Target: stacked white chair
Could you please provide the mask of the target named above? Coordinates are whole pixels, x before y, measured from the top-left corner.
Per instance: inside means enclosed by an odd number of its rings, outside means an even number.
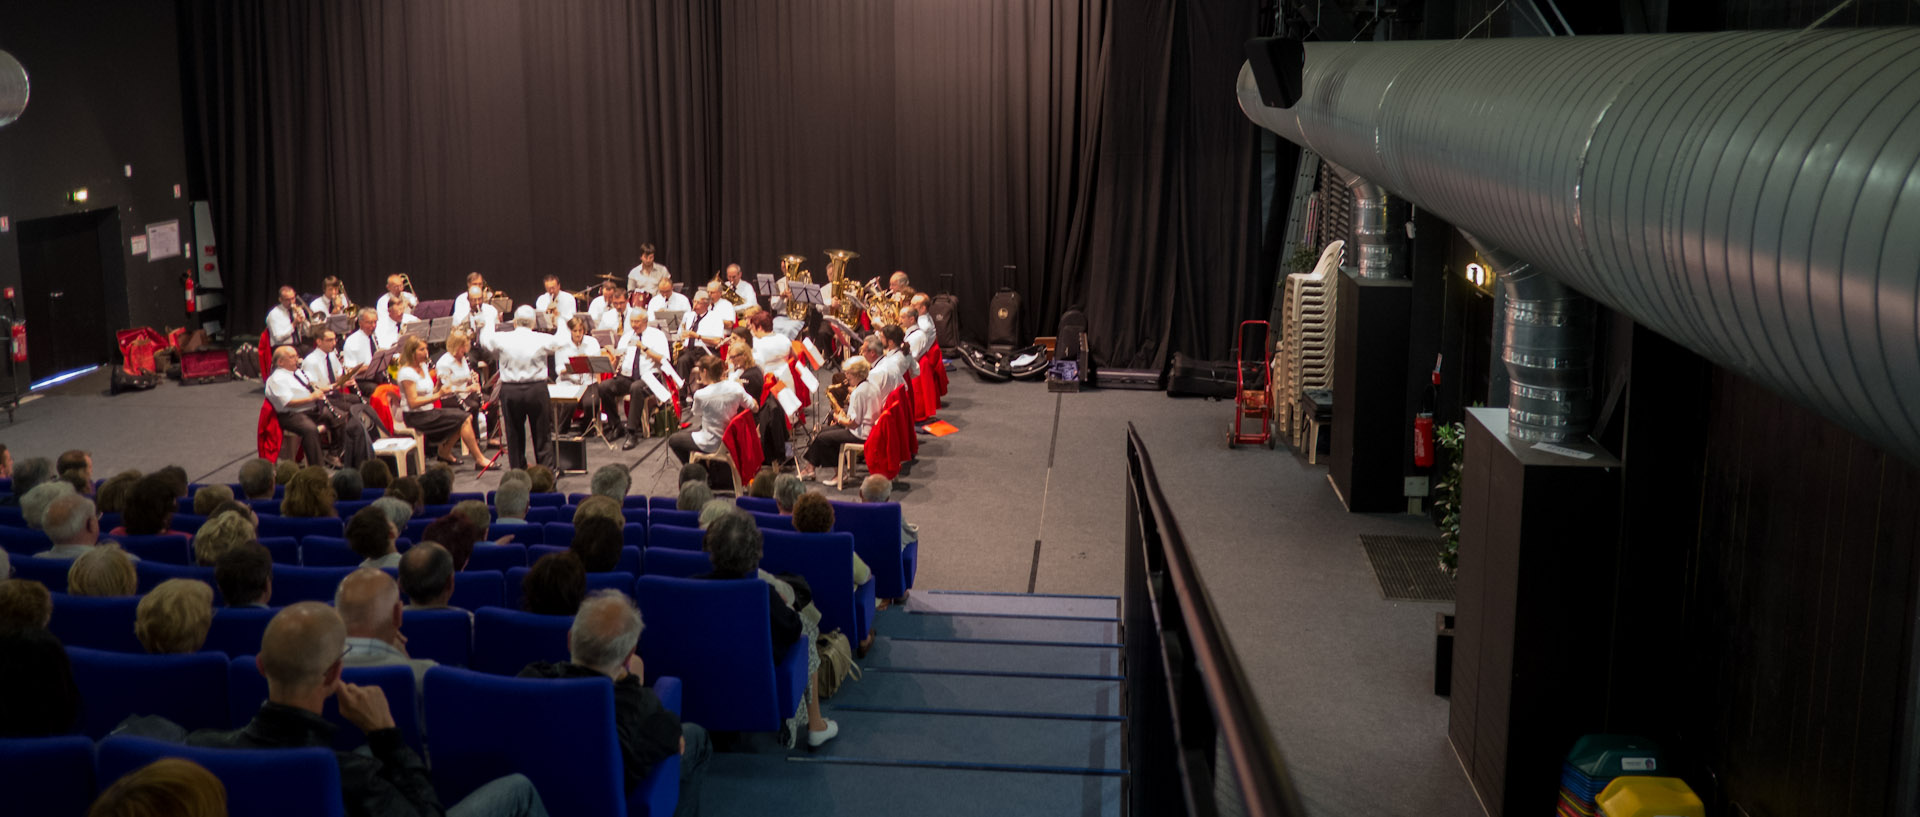
[[[1334,360],[1333,325],[1337,276],[1345,241],[1335,240],[1324,248],[1314,269],[1308,273],[1296,273],[1288,275],[1284,296],[1287,303],[1281,345],[1281,393],[1275,396],[1292,444],[1299,449],[1306,434],[1312,419],[1311,414],[1302,410],[1302,393],[1308,390],[1331,389]],[[1309,461],[1315,461],[1315,450],[1308,449]],[[1317,439],[1307,441],[1317,447]]]

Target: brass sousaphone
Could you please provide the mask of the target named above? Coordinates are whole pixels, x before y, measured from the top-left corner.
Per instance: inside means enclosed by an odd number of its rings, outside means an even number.
[[[851,326],[857,324],[859,314],[866,308],[860,283],[846,276],[846,266],[849,261],[860,256],[857,252],[829,248],[826,252],[830,259],[827,269],[829,297],[835,301],[834,316]]]
[[[780,268],[786,281],[812,284],[813,280],[810,272],[801,268],[805,260],[801,255],[789,253],[780,257]],[[789,295],[785,309],[787,316],[795,321],[806,321],[809,305],[798,301]]]

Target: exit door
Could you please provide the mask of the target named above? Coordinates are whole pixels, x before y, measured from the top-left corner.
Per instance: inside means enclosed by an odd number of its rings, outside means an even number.
[[[116,208],[99,210],[20,222],[18,239],[22,275],[20,293],[27,325],[28,373],[33,383],[67,372],[110,362],[114,346],[105,294],[109,268],[117,272],[123,261],[120,249],[118,214]]]

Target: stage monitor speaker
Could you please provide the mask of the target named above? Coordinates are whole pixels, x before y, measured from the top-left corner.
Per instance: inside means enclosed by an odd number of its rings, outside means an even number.
[[[1250,39],[1245,46],[1262,102],[1269,107],[1289,108],[1298,102],[1302,94],[1302,76],[1304,68],[1304,44],[1298,40],[1276,37]]]
[[[586,453],[586,437],[578,435],[557,435],[554,439],[556,462],[556,470],[559,474],[588,473]]]

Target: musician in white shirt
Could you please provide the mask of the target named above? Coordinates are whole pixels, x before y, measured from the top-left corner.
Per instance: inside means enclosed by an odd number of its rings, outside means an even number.
[[[842,445],[863,443],[867,438],[878,416],[884,397],[871,379],[871,364],[863,357],[854,357],[842,364],[842,371],[850,387],[848,402],[843,411],[836,410],[833,419],[836,426],[817,434],[806,452],[806,463],[802,465],[799,474],[803,480],[812,478],[819,467],[832,465],[836,462]],[[842,475],[838,474],[827,484],[838,489]]]
[[[736,263],[731,263],[724,269],[724,278],[720,287],[723,292],[730,287],[734,293],[743,300],[738,308],[759,307],[755,291],[752,285],[743,279],[743,272],[741,266]]]
[[[694,364],[703,356],[716,354],[726,343],[729,330],[712,306],[711,298],[704,289],[695,292],[692,302],[692,313],[682,318],[682,329],[677,338],[685,344],[674,363],[682,381],[691,381]]]
[[[627,396],[634,402],[622,429],[621,423],[611,421],[606,424],[610,440],[626,434],[625,449],[631,450],[644,435],[647,420],[661,404],[670,401],[675,382],[667,364],[670,348],[666,335],[651,325],[644,310],[634,309],[629,314],[630,325],[616,343],[615,377],[599,383],[599,404],[617,417],[620,396]]]
[[[379,349],[391,348],[399,341],[400,333],[408,327],[421,322],[408,311],[404,300],[396,299],[388,302],[388,314],[377,324],[374,339]]]
[[[892,364],[882,365],[887,358],[887,350],[881,333],[874,333],[863,340],[860,347],[860,356],[872,365],[869,377],[883,400],[904,382],[903,373],[895,368]]]
[[[339,336],[331,329],[323,329],[316,339],[316,348],[306,356],[300,366],[309,383],[326,393],[331,404],[358,419],[369,429],[381,429],[385,432],[385,427],[357,389],[356,380],[339,349]]]
[[[623,289],[616,289],[609,298],[606,309],[604,309],[595,325],[596,331],[607,331],[617,338],[626,331],[631,321],[631,315],[645,311],[629,305],[627,291]]]
[[[562,290],[557,275],[548,274],[543,278],[544,292],[536,299],[535,306],[536,312],[547,317],[546,323],[557,333],[563,331],[577,311],[577,302],[572,294]]]
[[[515,310],[512,332],[497,332],[490,323],[481,334],[479,345],[497,355],[501,384],[500,400],[504,408],[504,421],[510,468],[526,467],[526,429],[531,425],[537,461],[548,468],[553,467],[552,421],[547,386],[550,355],[568,342],[567,336],[535,332],[536,313],[532,305],[523,305]]]
[[[492,443],[500,428],[497,404],[489,404],[483,393],[484,383],[468,364],[472,336],[463,328],[455,328],[450,332],[446,342],[446,350],[434,364],[434,374],[442,386],[455,395],[443,401],[443,406],[456,406],[467,411],[475,425],[476,435]]]
[[[602,353],[602,349],[596,338],[591,335],[590,317],[583,314],[576,314],[566,322],[556,337],[568,339],[566,344],[554,347],[553,364],[557,374],[556,383],[583,387],[580,404],[589,422],[596,417],[599,391],[597,375],[591,372],[577,373],[570,372],[571,360],[575,357],[591,358]]]
[[[309,309],[316,316],[349,315],[350,300],[346,294],[342,283],[337,276],[328,276],[323,279],[323,291],[321,296],[310,302]]]
[[[729,326],[737,323],[737,311],[733,304],[724,297],[722,284],[716,280],[709,283],[705,290],[708,296],[710,309],[719,314],[721,321]]]
[[[666,267],[655,262],[655,247],[650,243],[643,243],[640,248],[639,263],[629,271],[627,281],[628,290],[635,292],[655,292],[659,281],[669,279],[670,275]]]
[[[418,337],[409,337],[402,341],[396,358],[401,367],[395,379],[402,396],[401,404],[404,420],[410,429],[420,432],[428,446],[435,447],[437,460],[450,465],[458,465],[460,461],[453,452],[455,443],[464,441],[469,449],[474,452],[476,469],[484,467],[485,459],[479,455],[480,447],[474,433],[472,420],[464,410],[450,405],[438,407],[434,406],[435,401],[457,397],[456,390],[443,383],[436,387],[430,375],[426,343]]]
[[[668,323],[661,314],[666,311],[677,311],[690,314],[692,310],[691,304],[687,296],[673,291],[671,279],[662,279],[654,287],[655,296],[648,301],[647,308],[650,324],[665,331],[670,331]],[[690,319],[684,315],[681,319],[684,324]]]
[[[264,384],[265,397],[273,407],[283,430],[298,436],[309,463],[318,465],[324,460],[329,467],[356,467],[372,455],[371,445],[364,427],[340,413],[323,408],[326,398],[325,392],[315,386],[301,370],[301,358],[290,345],[275,348],[273,359],[275,368]],[[336,443],[337,454],[326,452],[320,440],[320,429],[323,425],[330,430]]]
[[[900,309],[899,318],[901,326],[906,329],[905,341],[909,356],[917,362],[931,345],[933,339],[931,333],[926,330],[920,322],[921,314],[918,307],[910,304]]]
[[[694,452],[713,453],[722,447],[726,426],[740,410],[756,410],[757,404],[739,383],[726,378],[725,362],[719,358],[709,355],[699,360],[696,365],[699,388],[692,394],[688,415],[694,424],[692,428],[675,433],[668,438],[668,447],[684,465]]]
[[[917,359],[908,355],[904,332],[898,324],[889,324],[880,328],[878,333],[882,338],[886,353],[879,365],[895,367],[903,379],[910,380],[917,379],[919,375],[919,365]]]
[[[937,340],[937,325],[930,315],[930,300],[925,293],[916,293],[909,302],[915,307],[918,327],[927,333],[930,339]]]
[[[386,281],[387,292],[378,299],[374,307],[377,315],[388,315],[388,304],[395,298],[406,301],[409,311],[418,306],[418,297],[414,294],[405,290],[405,279],[401,276],[396,274],[388,277]]]
[[[342,360],[349,368],[369,365],[379,347],[375,338],[379,320],[374,308],[361,308],[357,315],[358,330],[347,336],[343,343]],[[356,382],[363,396],[370,396],[384,372],[368,371]]]
[[[465,326],[471,335],[480,332],[480,322],[499,323],[498,309],[486,300],[486,290],[482,284],[470,284],[464,298],[456,302],[452,314],[453,323],[458,326]]]
[[[309,323],[310,315],[306,306],[299,303],[298,293],[291,287],[282,286],[278,292],[279,304],[266,315],[266,326],[271,346],[297,345],[301,339],[301,329]]]

